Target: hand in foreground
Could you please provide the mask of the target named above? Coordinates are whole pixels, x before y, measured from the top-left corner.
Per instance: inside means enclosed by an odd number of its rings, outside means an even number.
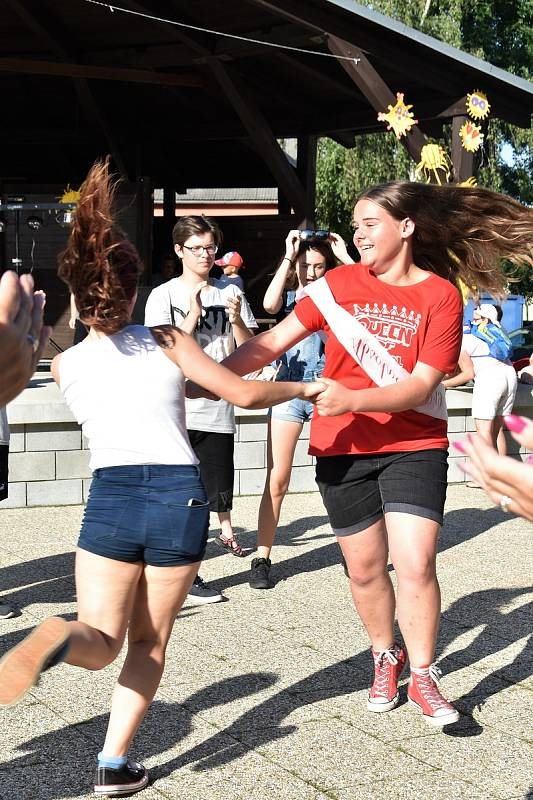
[[[187,380],[185,384],[185,396],[189,399],[195,399],[202,398],[216,401],[220,400],[220,397],[210,392],[206,389],[201,386],[190,380]]]
[[[340,235],[330,231],[329,239],[333,252],[337,259],[343,264],[349,264],[353,263],[353,260],[348,253],[346,244]]]
[[[469,461],[464,464],[459,464],[460,468],[482,486],[495,504],[501,506],[503,510],[518,514],[533,521],[533,466],[515,460],[506,456],[502,456],[479,436],[470,435],[465,443],[456,443],[455,448],[469,457]]]
[[[533,421],[525,417],[512,414],[504,417],[507,427],[516,441],[530,450],[533,450]]]
[[[318,381],[314,381],[306,382],[301,384],[302,388],[298,398],[314,402],[319,394],[324,391],[325,387],[325,383],[320,380]]]
[[[32,376],[50,335],[50,328],[43,326],[43,314],[46,296],[41,292],[33,292],[34,284],[32,276],[28,274],[18,277],[15,272],[7,271],[0,278],[0,406],[4,406],[24,389]]]
[[[339,383],[328,378],[321,378],[320,380],[325,386],[324,391],[319,394],[316,400],[317,411],[320,416],[336,416],[344,413],[353,411],[354,393]]]
[[[238,324],[242,322],[240,314],[241,310],[241,295],[239,294],[229,298],[227,303],[228,319],[231,324]]]

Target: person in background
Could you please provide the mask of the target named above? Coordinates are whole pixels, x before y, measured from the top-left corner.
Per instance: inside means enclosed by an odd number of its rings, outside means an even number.
[[[221,275],[216,277],[222,285],[234,285],[244,292],[244,285],[242,277],[239,274],[239,270],[244,268],[244,263],[242,258],[238,252],[234,251],[229,251],[220,259],[214,262],[221,270]]]
[[[274,407],[269,412],[267,443],[267,473],[259,510],[257,545],[257,557],[252,559],[249,586],[256,589],[268,589],[272,587],[271,572],[271,554],[283,501],[289,486],[296,446],[305,423],[311,420],[314,408],[311,402],[294,400]],[[331,232],[328,240],[301,240],[299,230],[290,230],[285,242],[285,253],[265,293],[263,304],[266,312],[282,319],[292,311],[307,285],[322,277],[327,271],[343,263],[352,263],[342,237]],[[276,365],[276,381],[299,379],[305,381],[316,380],[322,373],[324,365],[324,344],[318,333],[314,333],[281,356]]]
[[[161,262],[159,271],[153,273],[152,282],[153,287],[159,286],[177,276],[177,265],[175,256],[172,254],[168,254],[163,257]]]
[[[474,385],[472,396],[472,414],[478,434],[504,456],[507,450],[503,427],[504,416],[512,413],[517,387],[517,375],[510,361],[504,362],[490,355],[489,345],[472,333],[464,333],[462,341],[458,372],[453,376],[445,379],[442,384],[448,389],[463,385],[473,379]],[[481,304],[473,312],[473,325],[491,322],[496,326],[500,325],[497,310],[493,304]],[[472,480],[467,483],[468,488],[482,488]]]
[[[216,222],[204,216],[187,216],[179,219],[172,232],[175,251],[183,266],[183,274],[154,289],[148,297],[145,312],[145,325],[173,324],[192,335],[206,353],[219,362],[250,337],[257,324],[246,299],[239,287],[208,277],[223,236]],[[211,511],[218,514],[221,532],[214,541],[233,555],[241,557],[245,554],[234,534],[231,516],[233,497],[234,471],[233,454],[234,450],[235,418],[233,405],[226,401],[199,398],[186,400],[188,435],[199,462],[201,474],[209,499]],[[219,602],[225,598],[198,575],[188,595],[188,604],[199,604]]]

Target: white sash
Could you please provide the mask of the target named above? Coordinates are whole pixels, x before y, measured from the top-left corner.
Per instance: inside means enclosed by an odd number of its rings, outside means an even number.
[[[337,304],[325,277],[306,286],[305,293],[309,296],[326,319],[337,339],[376,385],[382,387],[404,380],[410,375],[388,352],[372,334],[341,306]],[[413,410],[443,420],[448,419],[444,387],[440,383],[428,402]]]

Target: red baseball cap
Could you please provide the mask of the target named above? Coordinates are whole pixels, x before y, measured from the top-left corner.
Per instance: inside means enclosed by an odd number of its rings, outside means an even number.
[[[223,268],[227,266],[232,265],[238,267],[243,267],[243,260],[239,253],[235,251],[228,251],[221,259],[215,260],[215,264]]]

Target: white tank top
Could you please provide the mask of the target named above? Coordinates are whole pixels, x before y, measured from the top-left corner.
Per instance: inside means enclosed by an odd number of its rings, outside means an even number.
[[[91,453],[90,466],[92,470],[103,467],[142,464],[197,465],[198,461],[190,445],[185,424],[184,376],[181,370],[169,360],[156,342],[149,328],[137,325],[130,325],[115,334],[97,339],[87,339],[62,354],[59,363],[60,388],[70,409],[81,426]]]

